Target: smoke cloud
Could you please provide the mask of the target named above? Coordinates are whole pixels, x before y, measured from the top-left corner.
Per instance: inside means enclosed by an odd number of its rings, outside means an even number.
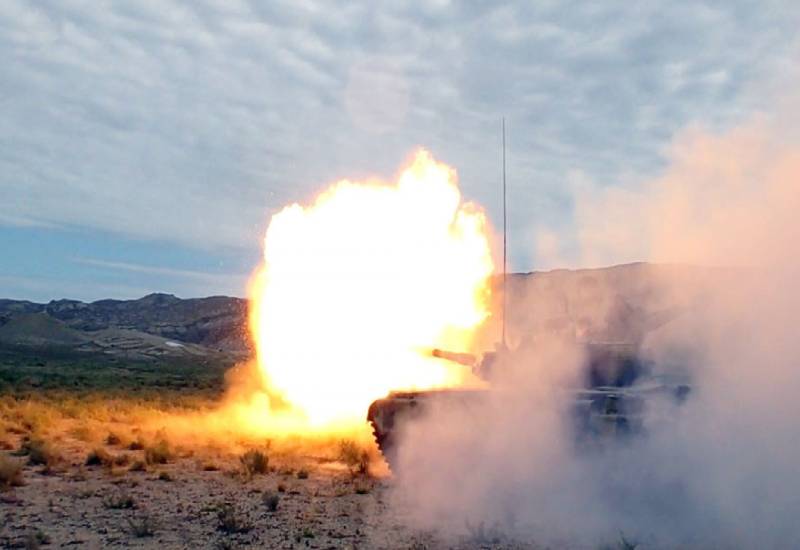
[[[585,188],[575,195],[582,263],[594,264],[635,255],[656,265],[625,266],[605,271],[558,272],[511,280],[509,288],[509,341],[517,352],[492,375],[493,391],[465,406],[443,403],[404,432],[398,460],[394,505],[410,512],[419,526],[480,539],[521,540],[566,547],[593,547],[620,542],[621,535],[647,548],[700,547],[790,548],[800,543],[800,474],[800,399],[800,289],[797,284],[800,273],[800,146],[780,125],[781,118],[763,117],[721,134],[693,126],[675,138],[664,174],[633,191]],[[584,341],[612,340],[624,332],[662,375],[687,375],[693,389],[683,404],[653,394],[644,410],[645,435],[584,450],[569,425],[570,387],[581,386],[585,348],[564,337],[565,331]],[[558,251],[553,234],[546,234],[546,249]]]

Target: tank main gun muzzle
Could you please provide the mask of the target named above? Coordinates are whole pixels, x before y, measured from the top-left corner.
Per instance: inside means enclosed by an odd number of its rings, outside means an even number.
[[[475,369],[477,365],[477,359],[475,355],[467,353],[447,351],[448,350],[433,349],[430,354],[434,357],[446,360],[453,362]]]

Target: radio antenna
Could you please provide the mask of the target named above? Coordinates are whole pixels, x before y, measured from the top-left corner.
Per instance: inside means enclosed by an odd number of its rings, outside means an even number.
[[[502,292],[503,297],[502,310],[502,344],[506,348],[506,319],[507,297],[507,213],[506,190],[506,145],[505,122],[505,116],[502,119],[502,188],[503,210],[503,253]]]

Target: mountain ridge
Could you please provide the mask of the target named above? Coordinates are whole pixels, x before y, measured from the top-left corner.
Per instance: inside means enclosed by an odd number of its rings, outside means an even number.
[[[247,327],[247,300],[224,296],[182,299],[170,294],[152,293],[138,299],[128,300],[103,299],[91,302],[69,299],[52,300],[47,303],[38,303],[25,300],[0,299],[0,345],[34,346],[47,340],[47,334],[51,334],[54,344],[61,345],[70,340],[77,344],[77,340],[84,340],[82,346],[103,351],[115,348],[108,341],[123,340],[130,349],[135,349],[134,341],[140,342],[144,356],[173,354],[182,351],[243,354],[251,351]],[[31,330],[26,335],[26,326]]]

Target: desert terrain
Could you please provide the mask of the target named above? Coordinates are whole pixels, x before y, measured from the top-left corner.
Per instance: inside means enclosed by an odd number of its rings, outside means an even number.
[[[61,390],[7,393],[0,402],[1,431],[0,448],[0,546],[12,548],[63,547],[89,548],[130,547],[188,548],[193,547],[242,548],[370,548],[374,547],[425,548],[435,543],[434,535],[410,531],[384,515],[384,495],[391,482],[387,469],[373,449],[362,449],[350,440],[255,440],[218,443],[211,441],[180,444],[167,431],[144,428],[158,425],[153,419],[196,414],[214,405],[212,399],[193,390],[144,389],[139,397],[105,396],[98,389],[77,393]],[[173,370],[161,381],[166,385],[177,380]],[[50,362],[46,359],[40,361],[45,369]]]

